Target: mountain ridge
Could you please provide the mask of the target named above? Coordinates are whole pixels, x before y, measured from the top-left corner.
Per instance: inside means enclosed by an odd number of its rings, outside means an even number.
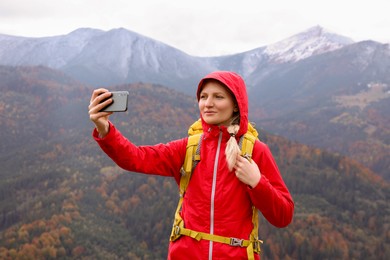
[[[10,46],[5,43],[4,36],[0,35],[0,64],[13,66],[24,65],[42,65],[62,70],[74,77],[86,83],[99,84],[103,85],[127,83],[141,81],[155,83],[163,83],[173,86],[186,93],[190,83],[210,71],[219,69],[218,60],[247,53],[251,56],[269,56],[274,60],[285,61],[298,60],[302,58],[332,50],[349,43],[346,37],[339,36],[328,32],[318,25],[303,32],[268,46],[268,54],[266,45],[262,47],[242,53],[227,55],[220,57],[200,57],[192,56],[166,44],[123,28],[112,29],[108,31],[84,28],[76,30],[66,35],[39,38],[17,37],[18,40],[23,39],[23,44],[31,47],[24,49],[17,46]],[[322,45],[313,46],[309,49],[295,42],[290,49],[286,50],[282,53],[271,52],[276,46],[285,45],[290,45],[293,40],[298,38],[310,39],[314,42],[322,41]],[[253,57],[247,60],[246,65],[251,59],[254,67],[259,65]],[[56,50],[60,50],[66,48],[63,56],[57,54]],[[94,73],[90,66],[103,68]],[[116,53],[108,54],[109,50],[116,51]],[[7,36],[7,41],[11,40],[12,36]],[[251,73],[242,71],[245,76]],[[109,60],[103,61],[107,58],[112,59],[115,63]],[[86,73],[90,76],[86,77],[81,75]],[[123,38],[128,40],[123,45]],[[297,57],[295,52],[299,53],[301,57]],[[185,83],[186,87],[178,88]],[[169,82],[170,77],[176,79]],[[12,53],[20,54],[15,57]],[[110,42],[104,40],[112,38]],[[49,40],[54,41],[51,46]],[[84,70],[79,74],[77,70]],[[161,79],[161,75],[168,75]],[[180,81],[175,85],[175,80]],[[282,58],[287,55],[291,57]],[[78,47],[74,47],[75,42]],[[90,48],[85,48],[87,44]]]

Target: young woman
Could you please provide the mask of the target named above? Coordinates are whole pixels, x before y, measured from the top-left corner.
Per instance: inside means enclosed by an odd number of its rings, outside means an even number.
[[[241,241],[248,241],[254,225],[252,221],[252,206],[256,207],[271,224],[277,227],[285,227],[292,221],[294,206],[292,198],[280,174],[269,148],[259,140],[255,142],[251,160],[241,157],[237,142],[248,130],[248,100],[245,83],[239,75],[233,72],[216,71],[203,78],[198,85],[197,96],[203,132],[201,143],[201,159],[194,170],[183,200],[182,210],[180,214],[189,233],[181,236],[170,243],[167,259],[229,259],[260,259],[258,254],[253,255],[253,249]],[[177,183],[180,183],[180,170],[185,159],[187,138],[172,141],[166,144],[159,144],[152,146],[136,146],[124,137],[108,119],[111,113],[99,111],[111,102],[110,98],[102,104],[99,103],[112,95],[105,89],[98,89],[93,92],[89,108],[90,118],[95,125],[93,136],[105,153],[117,164],[125,170],[136,172],[174,177]],[[212,239],[217,236],[224,238],[234,238],[231,244]],[[205,234],[200,236],[193,234]]]

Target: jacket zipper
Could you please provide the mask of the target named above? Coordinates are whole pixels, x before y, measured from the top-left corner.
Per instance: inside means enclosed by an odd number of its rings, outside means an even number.
[[[214,165],[213,174],[212,188],[211,195],[210,216],[210,234],[214,235],[214,212],[215,196],[216,184],[218,165],[218,161],[220,152],[220,148],[222,139],[222,131],[220,131],[218,142],[218,144],[216,154]],[[213,252],[213,241],[209,241],[209,260],[212,260]]]

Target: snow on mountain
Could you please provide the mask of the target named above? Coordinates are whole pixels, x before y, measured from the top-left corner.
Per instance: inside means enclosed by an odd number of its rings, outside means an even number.
[[[87,42],[81,52],[74,56],[60,69],[75,78],[84,82],[94,85],[106,85],[127,83],[134,82],[148,82],[169,85],[180,90],[184,90],[193,85],[194,78],[198,79],[202,75],[214,69],[210,64],[200,58],[191,56],[175,48],[163,43],[122,28],[118,28],[96,35]]]
[[[303,32],[271,45],[265,46],[241,53],[218,57],[212,57],[210,60],[217,68],[225,70],[233,70],[238,72],[246,78],[248,79],[248,83],[256,83],[269,74],[273,69],[277,69],[275,65],[286,63],[291,63],[299,61],[315,55],[337,50],[353,43],[352,39],[329,32],[318,25]]]
[[[99,67],[104,68],[113,73],[121,79],[126,79],[127,75],[128,75],[129,63],[133,62],[134,56],[144,56],[144,52],[142,48],[147,49],[148,47],[148,40],[145,38],[135,33],[122,29],[114,29],[97,36],[87,44],[86,48],[67,64],[66,68],[70,68],[74,66],[78,67],[80,65],[92,68],[93,67]],[[152,56],[149,60],[141,59],[139,66],[149,66],[154,67],[158,65],[155,63]]]
[[[188,65],[192,57],[174,48],[163,43],[122,28],[111,30],[94,38],[84,49],[82,53],[73,59],[67,67],[79,64],[83,64],[104,67],[116,74],[122,79],[126,79],[129,75],[129,68],[145,68],[148,72],[160,73],[166,68],[174,69],[179,76]]]
[[[30,66],[41,65],[61,70],[81,81],[95,85],[117,84],[141,81],[145,82],[171,84],[183,87],[183,82],[189,78],[197,78],[215,68],[200,58],[191,56],[177,49],[163,43],[122,28],[105,31],[93,29],[82,28],[65,35],[37,38],[0,35],[0,65],[21,66]],[[175,80],[179,78],[182,82]]]
[[[276,43],[267,46],[264,53],[268,55],[273,62],[277,63],[294,62],[310,57],[310,56],[332,51],[353,43],[354,41],[349,38],[332,33],[319,26],[315,26],[303,32]]]
[[[271,45],[262,47],[242,53],[217,57],[199,57],[191,56],[177,49],[166,44],[122,28],[114,29],[107,31],[85,28],[76,30],[66,35],[38,38],[21,37],[5,35],[0,35],[0,65],[9,65],[13,66],[26,65],[41,65],[61,70],[78,80],[94,85],[104,85],[137,82],[141,81],[168,85],[182,89],[193,86],[202,75],[214,70],[231,70],[236,71],[252,82],[256,82],[268,74],[274,64],[299,61],[314,55],[335,50],[352,43],[351,39],[327,31],[317,26],[306,31]]]

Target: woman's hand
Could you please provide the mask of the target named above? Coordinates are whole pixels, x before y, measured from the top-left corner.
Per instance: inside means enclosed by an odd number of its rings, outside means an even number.
[[[100,137],[102,138],[108,134],[109,130],[109,124],[108,119],[112,112],[100,112],[101,109],[112,103],[112,99],[110,98],[112,94],[106,89],[102,88],[99,88],[94,90],[91,97],[89,107],[88,105],[90,119],[95,125]],[[106,99],[108,99],[102,103],[101,102]]]
[[[236,163],[234,167],[237,178],[242,182],[248,185],[252,188],[256,187],[258,183],[259,183],[261,178],[261,174],[257,164],[252,160],[250,161],[238,154]]]

